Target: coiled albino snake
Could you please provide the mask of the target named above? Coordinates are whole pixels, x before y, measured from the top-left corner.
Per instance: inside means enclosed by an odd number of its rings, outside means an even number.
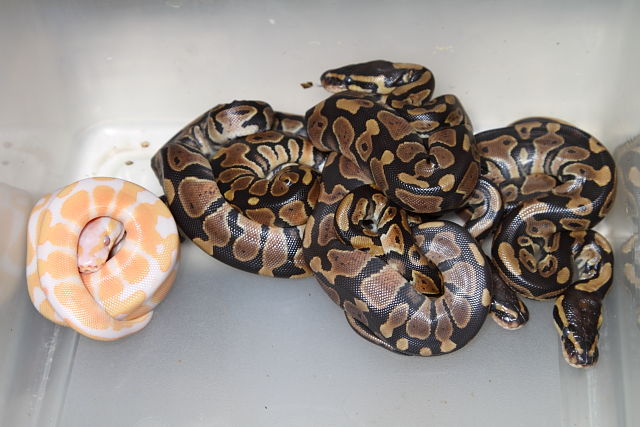
[[[168,209],[155,195],[133,183],[113,178],[89,178],[77,182],[43,197],[34,206],[28,224],[27,266],[26,270],[29,295],[36,309],[46,318],[56,323],[67,326],[88,337],[100,340],[114,340],[136,332],[146,326],[152,317],[152,310],[167,294],[176,276],[179,251],[179,239],[175,223]],[[119,250],[100,268],[93,272],[80,273],[78,264],[79,246],[81,235],[88,240],[91,251],[96,241],[104,243],[106,256],[117,240],[113,237],[122,233],[91,235],[103,220],[94,221],[82,232],[91,220],[109,216],[108,225],[120,223],[127,237],[119,243]],[[95,265],[82,270],[89,271],[100,266]]]

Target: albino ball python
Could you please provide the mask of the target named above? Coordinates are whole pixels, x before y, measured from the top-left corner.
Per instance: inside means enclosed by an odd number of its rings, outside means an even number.
[[[74,183],[41,198],[33,208],[28,224],[27,247],[27,279],[29,295],[36,309],[46,318],[56,323],[67,326],[88,337],[100,340],[114,340],[136,332],[146,326],[151,318],[153,309],[167,294],[176,276],[179,251],[179,238],[175,223],[168,209],[155,195],[133,183],[114,178],[89,178]],[[101,267],[89,257],[87,262],[84,252],[100,252],[104,262],[116,243],[119,247],[113,256]],[[105,222],[108,228],[103,232],[100,228]],[[79,255],[81,261],[83,273],[79,271]],[[124,232],[126,238],[117,243]]]

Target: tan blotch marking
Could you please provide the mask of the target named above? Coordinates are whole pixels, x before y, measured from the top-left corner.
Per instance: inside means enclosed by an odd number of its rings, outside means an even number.
[[[210,240],[206,241],[206,242],[198,238],[192,240],[208,253],[213,255],[213,247],[222,247],[229,243],[231,236],[229,226],[227,220],[229,211],[233,208],[229,207],[226,209],[220,209],[205,218],[203,222],[203,229]]]
[[[402,230],[398,224],[392,224],[389,228],[387,232],[380,236],[380,241],[382,245],[387,253],[394,252],[401,254],[404,252],[405,243],[404,240]]]
[[[490,306],[492,301],[492,297],[490,292],[487,288],[483,289],[483,290],[481,302],[484,307],[488,307]]]
[[[444,198],[438,196],[418,195],[414,194],[403,189],[398,189],[395,194],[398,199],[412,210],[421,213],[430,213],[439,212],[443,199]]]
[[[602,267],[598,275],[590,280],[579,284],[574,287],[578,290],[588,292],[594,292],[601,288],[606,283],[611,280],[613,272],[612,263],[605,263]]]
[[[456,132],[453,128],[446,128],[436,132],[429,136],[429,144],[439,143],[446,145],[450,147],[456,147],[457,143]]]
[[[399,144],[396,150],[397,157],[403,162],[407,163],[411,161],[420,153],[427,153],[424,145],[420,143],[411,141]]]
[[[471,306],[468,300],[455,296],[449,292],[445,292],[443,297],[446,304],[449,309],[452,318],[454,322],[458,328],[465,328],[468,324],[471,319]]]
[[[554,188],[557,183],[555,178],[545,174],[538,174],[527,175],[521,189],[522,194],[525,195],[537,193],[542,192],[550,192]]]
[[[410,337],[424,340],[428,338],[431,333],[431,317],[432,303],[426,297],[424,302],[408,321],[406,328],[407,333]]]
[[[403,118],[389,111],[382,110],[377,113],[378,120],[384,125],[390,135],[394,140],[398,141],[405,137],[413,132],[413,127]]]
[[[405,324],[407,320],[408,314],[408,304],[399,304],[392,309],[388,316],[387,321],[380,326],[380,331],[385,338],[389,338],[393,335],[393,331],[397,328]]]
[[[215,114],[215,120],[219,122],[223,126],[224,132],[231,132],[235,130],[241,129],[243,124],[258,114],[258,110],[256,107],[248,105],[242,105],[236,106],[227,107]]]
[[[519,249],[519,260],[521,264],[525,266],[531,273],[537,272],[537,264],[534,255],[525,249]]]
[[[432,156],[434,156],[437,163],[441,168],[445,169],[450,167],[454,165],[456,161],[455,157],[451,151],[443,147],[435,146],[430,149],[429,151]]]
[[[381,309],[389,305],[396,296],[399,290],[406,284],[406,280],[395,269],[390,266],[385,266],[382,270],[368,277],[362,281],[360,288],[368,303],[376,308]]]
[[[474,162],[469,165],[465,174],[461,180],[456,190],[456,193],[467,195],[471,194],[476,187],[479,175],[479,168],[477,163]]]
[[[365,161],[368,161],[371,155],[373,148],[373,141],[372,136],[378,135],[380,130],[377,122],[373,119],[369,119],[366,123],[366,131],[360,134],[355,143],[355,147],[359,157]]]
[[[166,155],[167,159],[167,162],[172,169],[177,171],[181,171],[193,164],[198,164],[210,168],[210,164],[206,157],[199,153],[195,153],[178,144],[169,144]]]
[[[300,200],[296,200],[282,207],[279,211],[279,216],[290,225],[295,226],[305,224],[308,218],[308,215],[306,211],[306,206],[304,202]]]
[[[309,248],[312,242],[312,240],[311,235],[315,227],[315,220],[313,216],[310,216],[304,229],[303,236],[303,247],[305,248]]]
[[[485,265],[485,257],[483,253],[477,245],[470,245],[469,247],[474,257],[474,258],[478,265],[483,266]]]
[[[568,267],[563,267],[563,268],[559,270],[558,275],[557,273],[556,281],[561,284],[565,284],[569,279],[571,277],[571,273]]]
[[[340,230],[345,231],[349,230],[350,224],[349,212],[353,203],[354,199],[354,193],[349,193],[342,200],[336,209],[335,216],[335,223]],[[359,206],[367,201],[360,198],[357,203]],[[354,214],[360,211],[357,205],[354,209]]]
[[[171,180],[164,178],[163,181],[163,188],[165,195],[166,195],[168,204],[172,204],[174,200],[175,196],[175,189]]]
[[[334,278],[339,275],[347,277],[355,277],[361,273],[361,271],[369,260],[370,256],[364,252],[356,250],[349,251],[345,251],[334,249],[328,251],[327,257],[332,267],[330,273]]]
[[[190,177],[185,177],[180,183],[178,187],[178,194],[186,213],[193,218],[197,218],[203,215],[209,205],[215,200],[221,196],[220,192],[217,185],[214,181]]]
[[[321,246],[325,246],[333,240],[337,238],[337,234],[334,225],[334,213],[326,216],[321,219],[318,225],[318,244]]]
[[[339,109],[345,110],[352,114],[356,115],[361,108],[365,109],[373,107],[375,105],[372,101],[364,99],[347,99],[341,98],[336,101],[336,107]]]
[[[277,131],[271,130],[267,130],[259,132],[246,136],[245,140],[251,144],[277,143],[279,143],[286,137],[282,133]]]
[[[433,278],[417,270],[412,270],[412,283],[416,291],[424,295],[435,295],[440,293],[440,290]]]
[[[441,343],[440,350],[445,353],[452,351],[457,346],[450,339],[453,333],[453,326],[450,318],[444,307],[444,300],[441,298],[435,301],[435,305],[436,317],[438,320],[435,330],[435,338]]]
[[[606,165],[598,170],[589,165],[580,163],[576,163],[568,166],[564,169],[564,173],[585,178],[586,179],[594,182],[600,186],[604,186],[610,183],[612,179],[612,174],[610,168]]]
[[[600,141],[593,137],[589,137],[589,150],[595,153],[599,153],[607,150],[606,149],[606,148]]]
[[[459,257],[461,253],[461,250],[459,246],[455,241],[455,234],[452,232],[448,232],[438,232],[431,241],[428,252],[425,253],[426,257],[437,265],[449,260]]]
[[[588,219],[566,218],[560,219],[560,223],[563,227],[563,228],[567,230],[572,231],[576,230],[576,231],[588,229],[591,221],[587,220]]]
[[[374,157],[373,159],[371,159],[369,164],[372,175],[373,180],[378,188],[383,192],[388,190],[389,186],[387,179],[387,175],[384,169],[384,163]]]
[[[453,187],[455,183],[455,176],[452,174],[448,174],[444,176],[438,181],[438,185],[442,188],[441,189],[446,192],[450,191]]]
[[[267,237],[265,245],[266,250],[262,250],[262,262],[263,266],[260,270],[261,275],[268,272],[268,275],[273,276],[273,271],[277,268],[287,263],[288,259],[288,250],[287,238],[283,230],[277,229],[272,229],[270,233],[267,233]]]
[[[501,242],[498,248],[498,254],[501,260],[506,267],[511,271],[517,275],[521,275],[522,273],[520,267],[519,262],[515,255],[513,247],[509,244],[505,242]]]
[[[411,126],[415,129],[415,131],[421,134],[432,131],[437,128],[441,124],[437,121],[423,120],[415,120],[410,122]],[[409,114],[413,115],[412,111],[409,111]]]
[[[396,348],[402,351],[406,351],[409,347],[409,341],[405,338],[401,338],[396,341]]]
[[[322,141],[324,134],[328,126],[328,119],[322,114],[322,110],[324,107],[325,103],[324,101],[316,105],[308,119],[307,126],[308,135],[313,144],[318,148],[327,150],[331,148]]]
[[[248,209],[244,212],[247,217],[254,221],[261,224],[268,225],[273,225],[276,219],[275,215],[270,209],[266,208],[260,208],[256,209]]]
[[[332,130],[336,137],[340,151],[345,155],[349,155],[346,153],[350,153],[351,145],[354,141],[355,133],[354,129],[349,120],[344,117],[339,117],[332,123]]]
[[[419,354],[422,356],[430,356],[432,355],[432,351],[431,349],[427,347],[424,347],[420,349]]]
[[[511,155],[512,150],[517,146],[517,140],[511,136],[505,135],[486,141],[478,142],[478,148],[482,157],[486,159],[491,159],[507,166],[509,176],[516,178],[521,176],[516,162]],[[502,175],[501,171],[495,171],[496,174]],[[499,182],[492,179],[490,179],[494,182]],[[489,163],[490,166],[493,163]]]
[[[558,266],[558,262],[557,258],[553,255],[547,254],[542,260],[538,261],[538,265],[537,270],[541,276],[547,278],[553,276],[557,271]]]
[[[469,263],[464,261],[460,261],[456,263],[446,273],[445,278],[447,282],[456,283],[458,289],[457,292],[465,294],[469,296],[473,296],[478,288],[483,285],[478,280],[474,267]]]

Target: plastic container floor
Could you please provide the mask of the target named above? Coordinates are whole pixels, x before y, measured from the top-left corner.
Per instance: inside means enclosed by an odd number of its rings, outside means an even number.
[[[147,328],[131,337],[112,343],[95,342],[48,322],[34,310],[27,296],[24,275],[24,226],[31,204],[41,195],[77,179],[102,175],[128,179],[161,194],[148,163],[151,155],[181,127],[213,105],[237,99],[263,99],[279,110],[302,113],[328,95],[319,87],[302,90],[300,82],[317,81],[321,72],[336,66],[380,58],[426,65],[435,73],[436,94],[453,93],[461,97],[478,133],[533,114],[557,117],[573,123],[599,138],[613,152],[640,133],[640,94],[637,89],[640,4],[633,1],[571,2],[309,2],[174,0],[161,1],[97,2],[10,0],[0,4],[0,233],[6,242],[0,244],[0,423],[9,426],[94,426],[324,425],[491,425],[502,421],[519,425],[609,426],[640,425],[640,326],[637,322],[640,286],[627,279],[622,262],[617,263],[615,283],[606,299],[598,366],[587,370],[571,369],[563,360],[551,317],[552,303],[527,301],[532,319],[521,331],[504,331],[489,319],[472,343],[447,357],[402,357],[372,345],[354,334],[341,313],[313,278],[298,280],[271,279],[238,271],[210,258],[189,242],[184,243],[180,271],[175,285]],[[623,243],[638,230],[620,193],[612,214],[596,228],[610,239],[620,260]]]

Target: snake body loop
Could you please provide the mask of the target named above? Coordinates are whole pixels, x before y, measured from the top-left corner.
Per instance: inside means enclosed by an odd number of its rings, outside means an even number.
[[[260,101],[236,101],[214,107],[189,124],[162,147],[152,159],[152,167],[162,186],[170,209],[184,235],[211,256],[227,264],[246,271],[274,277],[305,277],[311,273],[303,258],[301,228],[317,197],[314,180],[318,173],[312,169],[321,167],[323,158],[304,137],[305,131],[302,117],[274,112],[268,104]],[[290,195],[292,187],[306,195],[302,200]],[[270,200],[271,206],[268,210],[261,202]]]
[[[431,99],[434,83],[432,72],[420,65],[373,61],[329,70],[321,76],[322,85],[335,94],[306,112],[307,132],[311,141],[319,150],[331,152],[323,171],[320,197],[305,230],[304,254],[317,279],[334,302],[342,307],[352,328],[366,339],[393,351],[405,354],[435,355],[451,352],[464,346],[475,335],[485,319],[491,301],[489,264],[473,237],[463,228],[447,221],[422,221],[427,217],[465,206],[472,193],[489,187],[478,187],[479,163],[470,122],[459,100],[451,94]],[[485,199],[478,193],[476,204],[468,208],[476,229],[491,228],[500,211],[500,201]]]
[[[603,145],[592,136],[564,122],[537,117],[518,121],[504,128],[487,131],[475,135],[480,153],[483,176],[498,186],[505,202],[505,212],[493,240],[492,251],[493,259],[501,278],[516,292],[530,298],[543,299],[556,297],[556,326],[561,333],[565,358],[571,365],[579,367],[589,366],[597,360],[597,340],[602,301],[611,284],[613,260],[610,246],[604,237],[591,230],[609,211],[615,196],[615,167],[612,157]],[[587,254],[594,257],[592,261],[587,261]],[[589,285],[580,284],[586,277]]]
[[[462,227],[447,221],[426,222],[412,227],[412,241],[397,245],[407,235],[391,225],[405,223],[401,209],[388,201],[382,193],[372,190],[368,178],[357,165],[338,153],[331,153],[325,165],[318,204],[305,229],[304,254],[316,278],[332,300],[343,309],[350,325],[362,337],[391,351],[411,355],[435,355],[448,353],[461,348],[475,336],[485,319],[491,300],[489,288],[489,266],[477,243]],[[431,298],[420,292],[421,280],[413,280],[412,272],[404,268],[399,262],[403,258],[410,258],[413,264],[427,258],[442,275],[443,289],[439,296]],[[351,217],[357,223],[361,221],[354,215],[366,203],[379,207],[372,209],[376,232],[362,238],[362,233],[350,234],[348,225],[343,222]],[[400,250],[405,251],[390,259],[387,254]],[[347,204],[356,207],[350,211],[342,212]],[[382,249],[370,242],[377,239],[381,242]]]
[[[77,182],[44,197],[34,206],[28,224],[27,280],[30,298],[38,311],[53,322],[70,327],[83,335],[100,340],[114,340],[138,331],[147,325],[155,307],[167,294],[175,278],[179,251],[179,240],[176,226],[166,206],[150,192],[132,183],[113,178],[90,178]],[[95,272],[79,273],[78,246],[85,226],[96,218],[108,218],[121,224],[126,235],[117,253]]]
[[[333,90],[348,89],[337,93],[308,110],[305,116],[309,138],[319,150],[339,152],[364,170],[375,186],[400,207],[417,213],[435,213],[460,207],[474,190],[479,174],[478,160],[470,123],[458,99],[452,95],[445,95],[429,102],[433,86],[431,73],[423,67],[416,65],[387,63],[382,60],[340,68],[323,74],[323,85]],[[376,74],[380,70],[389,73],[391,77]],[[363,73],[371,67],[368,77]],[[341,78],[342,84],[335,83]]]

